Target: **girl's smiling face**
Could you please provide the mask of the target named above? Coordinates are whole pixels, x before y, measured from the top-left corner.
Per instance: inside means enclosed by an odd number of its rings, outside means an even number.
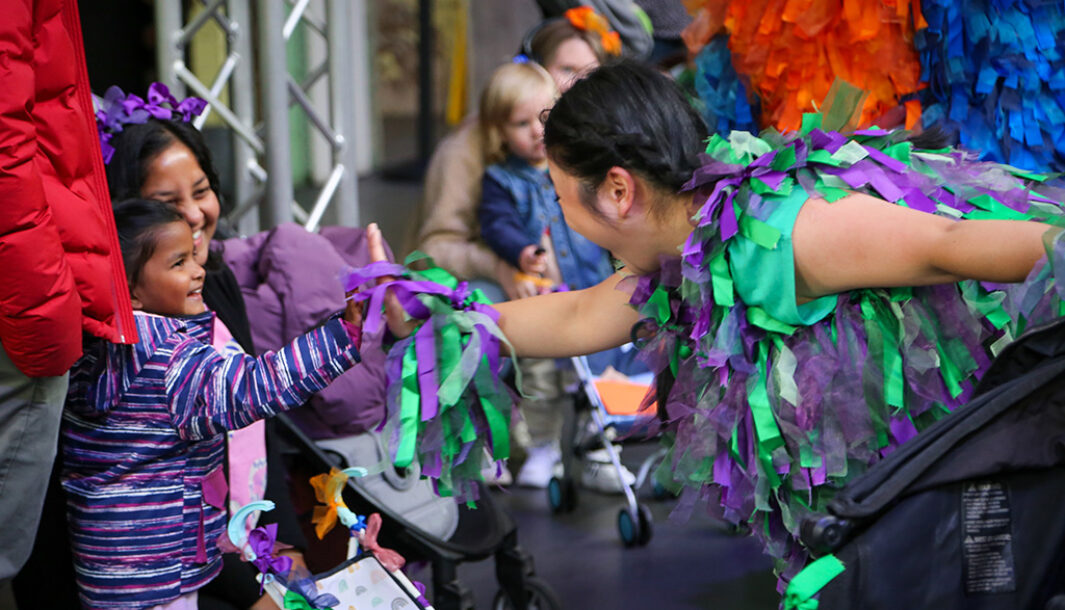
[[[130,289],[134,309],[162,315],[175,316],[200,314],[205,311],[202,292],[205,273],[203,267],[194,258],[193,232],[187,224],[180,222],[171,222],[153,229],[154,250],[138,274],[136,285]]]
[[[202,266],[206,263],[209,246],[215,232],[220,214],[220,205],[217,195],[211,187],[208,178],[191,150],[185,145],[176,140],[151,160],[141,192],[142,197],[172,204],[182,213],[191,230],[195,251],[195,262]]]

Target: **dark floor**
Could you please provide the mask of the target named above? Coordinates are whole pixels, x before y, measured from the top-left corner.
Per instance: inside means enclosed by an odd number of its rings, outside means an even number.
[[[624,497],[581,490],[578,508],[568,515],[552,516],[544,490],[516,489],[493,492],[498,501],[518,523],[519,543],[534,556],[537,573],[554,589],[565,609],[631,608],[743,610],[773,610],[779,602],[769,562],[751,538],[732,536],[719,524],[700,514],[685,523],[672,523],[668,518],[673,502],[643,498],[654,514],[653,537],[647,546],[626,549],[621,542],[616,525],[618,511],[625,505]],[[460,567],[460,578],[476,592],[478,608],[489,608],[497,589],[491,561]],[[624,458],[635,472],[639,458],[646,454],[627,447]]]

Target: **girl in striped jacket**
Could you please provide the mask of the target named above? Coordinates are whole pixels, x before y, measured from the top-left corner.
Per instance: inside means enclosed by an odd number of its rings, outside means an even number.
[[[215,315],[205,309],[201,295],[204,272],[193,256],[194,243],[190,227],[176,210],[160,202],[133,200],[114,208],[140,339],[136,346],[92,342],[71,372],[71,385],[63,421],[63,486],[66,491],[75,565],[82,604],[90,608],[196,608],[196,591],[217,574],[221,564],[217,540],[226,526],[226,486],[223,465],[225,431],[237,429],[302,404],[358,361],[360,310],[350,302],[345,311],[280,350],[253,358],[242,353],[220,352],[214,347]]]

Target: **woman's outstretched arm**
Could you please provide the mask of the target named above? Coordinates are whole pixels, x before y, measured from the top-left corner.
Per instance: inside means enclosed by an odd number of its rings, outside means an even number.
[[[638,314],[628,305],[629,295],[616,289],[621,277],[615,273],[599,284],[584,290],[550,294],[496,304],[501,315],[498,323],[519,356],[534,357],[566,357],[590,353],[621,345],[629,341],[630,329],[638,320]],[[397,299],[390,295],[386,300],[386,317],[390,329],[395,336],[404,337],[412,332],[414,324],[404,319],[404,313]],[[375,223],[367,227],[368,246],[372,261],[386,260],[380,232]]]
[[[831,203],[816,198],[806,202],[797,217],[792,235],[796,274],[796,291],[799,302],[856,288],[918,286],[972,279],[997,282],[1021,282],[1045,253],[1042,236],[1054,227],[1035,222],[995,220],[955,220],[906,208],[867,195],[855,194]]]
[[[613,274],[601,283],[583,290],[550,294],[496,304],[501,315],[499,325],[519,356],[546,358],[556,358],[587,354],[619,346],[629,341],[631,328],[639,319],[637,312],[628,305],[630,294],[616,289],[621,276]]]

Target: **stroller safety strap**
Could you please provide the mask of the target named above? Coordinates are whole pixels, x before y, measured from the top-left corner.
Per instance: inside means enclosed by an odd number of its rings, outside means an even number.
[[[792,579],[785,592],[784,605],[784,610],[817,610],[819,602],[813,597],[832,580],[844,572],[845,566],[833,555],[829,554],[818,559],[807,566]]]

